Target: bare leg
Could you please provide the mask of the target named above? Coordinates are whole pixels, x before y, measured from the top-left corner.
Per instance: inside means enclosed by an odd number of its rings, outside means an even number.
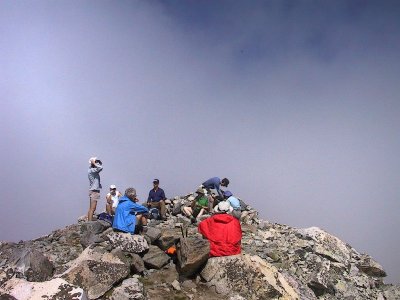
[[[202,208],[196,218],[198,220],[200,220],[200,218],[204,213],[205,209],[203,208]]]
[[[190,217],[193,213],[192,208],[190,207],[183,207],[182,210],[184,214],[188,217]]]
[[[106,206],[106,211],[110,216],[112,213],[112,205],[107,203]]]
[[[97,201],[95,200],[91,200],[90,203],[90,207],[88,213],[88,221],[92,221],[93,219],[93,215],[96,209],[97,203]]]

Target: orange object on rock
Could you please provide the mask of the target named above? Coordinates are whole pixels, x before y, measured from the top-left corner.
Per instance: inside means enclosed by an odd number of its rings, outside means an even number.
[[[172,246],[166,250],[166,253],[170,255],[174,255],[176,252],[176,247],[174,246]]]

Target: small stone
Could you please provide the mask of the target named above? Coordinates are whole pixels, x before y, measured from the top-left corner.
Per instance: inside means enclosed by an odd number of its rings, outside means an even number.
[[[171,284],[174,289],[178,291],[181,291],[181,288],[180,283],[176,280],[174,280]]]

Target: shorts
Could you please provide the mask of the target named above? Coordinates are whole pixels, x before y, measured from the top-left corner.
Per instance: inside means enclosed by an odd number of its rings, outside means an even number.
[[[97,202],[100,198],[100,192],[98,191],[89,191],[89,194],[90,204],[94,203],[98,203]]]

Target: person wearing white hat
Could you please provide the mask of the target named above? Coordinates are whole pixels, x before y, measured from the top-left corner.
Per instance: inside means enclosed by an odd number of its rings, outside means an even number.
[[[231,209],[230,203],[226,201],[220,201],[214,209],[214,214],[210,217],[200,222],[198,226],[198,230],[203,236],[209,240],[210,244],[210,257],[226,256],[240,254],[241,252],[241,244],[242,232],[239,220],[228,213]]]
[[[88,221],[92,221],[94,212],[95,212],[97,206],[97,202],[100,198],[100,191],[102,187],[101,185],[99,173],[103,170],[102,163],[99,159],[95,157],[91,157],[89,160],[89,164],[90,164],[88,171],[89,187],[89,197],[90,203],[87,217]]]
[[[115,210],[118,204],[120,196],[121,198],[122,196],[122,194],[118,191],[117,190],[115,185],[110,185],[110,191],[106,196],[106,210],[108,214],[113,215],[115,214]]]

